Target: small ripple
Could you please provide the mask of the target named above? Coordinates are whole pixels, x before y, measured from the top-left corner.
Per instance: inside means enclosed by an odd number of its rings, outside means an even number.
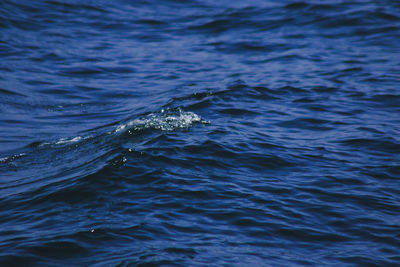
[[[211,21],[196,25],[195,25],[188,27],[189,30],[193,30],[208,31],[216,33],[221,33],[232,28],[232,21],[231,21],[227,19],[216,19]]]
[[[234,108],[224,108],[226,109],[221,109],[218,111],[222,114],[226,114],[236,116],[244,116],[259,115],[260,113],[250,110],[246,109]]]
[[[312,90],[318,93],[333,93],[338,91],[338,88],[336,87],[319,86],[318,86],[316,86],[312,88]]]
[[[285,8],[288,9],[303,9],[309,6],[307,3],[303,2],[295,2],[293,3],[292,3],[285,5]]]
[[[215,49],[221,52],[238,54],[236,53],[267,53],[279,51],[284,51],[290,49],[291,45],[284,43],[276,43],[272,44],[262,43],[250,42],[242,41],[240,42],[227,42],[209,43],[208,45],[215,47]]]
[[[100,5],[96,5],[96,3],[92,3],[88,4],[84,3],[80,3],[74,4],[76,3],[70,3],[63,1],[62,2],[54,0],[47,0],[46,3],[56,7],[58,7],[62,8],[64,12],[67,10],[75,11],[76,10],[97,11],[95,12],[107,13],[107,9],[102,8]]]
[[[152,25],[165,25],[168,23],[166,22],[161,20],[155,19],[143,19],[135,21],[138,23]]]
[[[275,124],[286,128],[291,128],[304,129],[322,131],[332,130],[335,128],[327,126],[330,122],[331,121],[321,119],[311,118],[297,118],[292,120],[286,121],[282,121]]]
[[[191,248],[179,247],[168,247],[163,250],[169,253],[179,254],[188,255],[193,258],[196,253],[195,249]]]
[[[363,138],[354,138],[350,139],[347,139],[339,142],[344,145],[354,147],[354,148],[365,149],[372,151],[378,151],[392,153],[399,153],[400,151],[400,143],[394,141],[373,139]]]
[[[400,95],[396,94],[377,94],[365,99],[367,101],[371,101],[376,103],[383,107],[388,108],[393,108],[391,107],[399,108],[400,106]]]
[[[65,60],[66,58],[53,51],[53,52],[46,53],[39,56],[32,57],[31,59],[34,61],[39,62],[49,62],[47,61],[59,62]]]
[[[85,67],[72,67],[66,68],[60,72],[61,75],[74,76],[85,76],[90,75],[109,74],[107,75],[114,74],[126,74],[133,73],[135,69],[128,67],[122,67],[118,66],[116,67],[94,66],[89,66]]]
[[[103,73],[103,70],[99,67],[94,66],[92,67],[75,67],[65,68],[62,72],[61,74],[68,75],[68,76],[71,75],[75,76],[80,75],[92,75],[99,74]]]
[[[0,88],[0,94],[8,95],[12,95],[19,96],[27,97],[27,95],[17,92],[9,90],[2,88]]]
[[[89,251],[88,249],[82,246],[78,242],[70,241],[53,241],[49,242],[43,243],[42,244],[26,248],[26,252],[32,254],[36,255],[40,257],[44,257],[54,259],[62,259],[64,260],[69,259],[72,254],[76,256],[81,255],[86,255]]]

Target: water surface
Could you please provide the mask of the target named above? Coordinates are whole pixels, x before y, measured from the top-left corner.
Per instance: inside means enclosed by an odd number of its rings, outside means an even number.
[[[28,1],[2,0],[0,7],[0,266],[206,266],[355,266],[395,266],[400,264],[400,138],[400,4],[396,1],[205,1],[183,0],[145,1]]]

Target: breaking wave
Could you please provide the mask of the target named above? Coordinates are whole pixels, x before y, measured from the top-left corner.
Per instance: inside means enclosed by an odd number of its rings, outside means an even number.
[[[192,112],[186,112],[179,108],[177,109],[163,109],[157,113],[151,113],[147,115],[130,121],[124,124],[119,125],[115,131],[116,133],[128,131],[132,133],[132,131],[138,131],[146,129],[153,129],[165,131],[172,131],[178,129],[187,128],[191,126],[196,123],[210,123],[203,119],[198,115]]]

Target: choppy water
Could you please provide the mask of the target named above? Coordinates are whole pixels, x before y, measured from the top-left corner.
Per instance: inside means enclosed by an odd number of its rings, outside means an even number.
[[[400,265],[400,5],[398,1],[196,1],[192,0],[138,1],[31,1],[1,0],[0,8],[0,266],[137,266],[283,266],[300,265],[333,266],[359,265],[380,266]]]

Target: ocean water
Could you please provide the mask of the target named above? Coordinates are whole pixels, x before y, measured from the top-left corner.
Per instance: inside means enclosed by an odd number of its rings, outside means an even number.
[[[249,1],[169,0],[153,1],[1,0],[0,8],[0,266],[400,266],[400,1],[363,0],[293,1]]]

